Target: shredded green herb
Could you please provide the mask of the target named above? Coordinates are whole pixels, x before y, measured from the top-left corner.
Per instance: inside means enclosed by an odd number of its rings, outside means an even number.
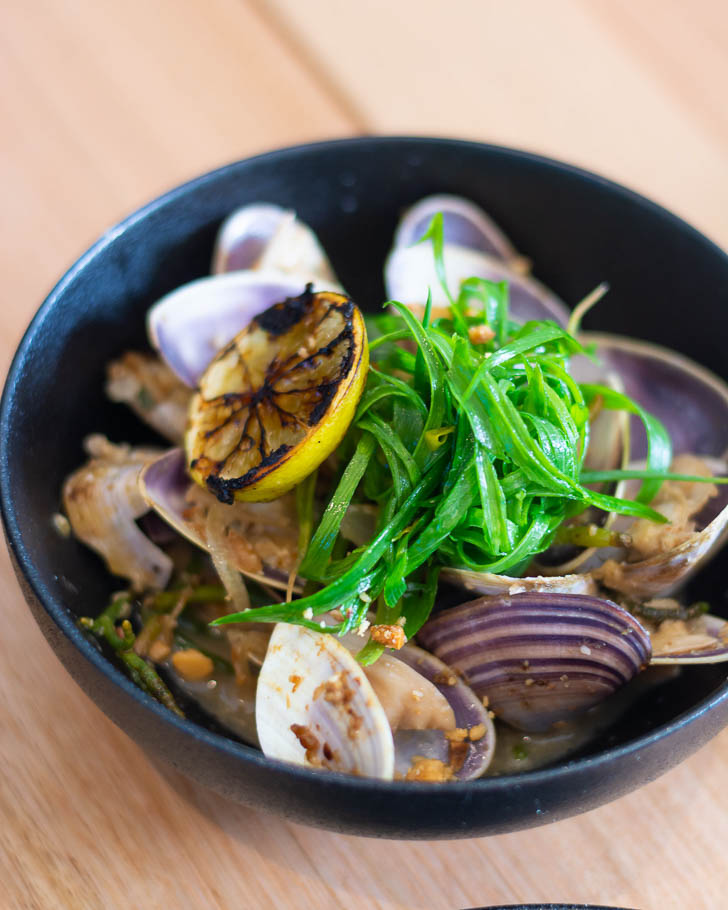
[[[324,631],[342,634],[358,627],[376,603],[376,623],[403,622],[407,638],[414,636],[427,619],[434,603],[439,569],[444,566],[518,576],[535,556],[550,546],[563,522],[591,508],[662,522],[667,520],[649,505],[667,474],[673,454],[669,436],[659,421],[626,396],[601,385],[576,383],[569,373],[570,357],[588,353],[572,334],[551,320],[517,325],[509,318],[508,283],[472,278],[464,282],[456,299],[452,299],[445,280],[441,215],[435,215],[425,236],[432,242],[437,274],[450,302],[450,316],[431,321],[431,300],[421,321],[402,303],[388,300],[385,313],[367,318],[371,364],[364,395],[340,452],[344,452],[334,492],[309,542],[298,574],[320,587],[305,597],[219,618],[214,624],[255,621],[288,622],[314,629],[322,628],[316,617],[338,609],[341,617],[328,616]],[[645,426],[649,446],[645,471],[582,471],[589,435],[590,406],[598,399],[601,407],[635,414]],[[342,520],[351,503],[370,502],[378,506],[377,528],[368,544],[352,549],[341,533]],[[618,498],[589,488],[586,484],[629,477],[644,481],[635,499]],[[383,649],[371,640],[358,656],[363,663],[375,661]],[[477,325],[491,331],[469,331]]]

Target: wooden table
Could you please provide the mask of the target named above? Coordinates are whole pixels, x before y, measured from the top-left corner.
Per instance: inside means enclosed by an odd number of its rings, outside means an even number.
[[[728,9],[721,0],[549,0],[453,0],[369,0],[365,4],[336,0],[126,0],[5,0],[0,31],[1,219],[3,295],[0,353],[4,370],[32,313],[56,278],[105,228],[159,192],[214,166],[274,146],[372,131],[451,135],[501,142],[552,154],[610,175],[666,204],[728,247]],[[447,908],[526,901],[591,901],[651,909],[728,907],[728,798],[722,775],[728,772],[728,731],[660,781],[595,812],[531,832],[462,842],[410,843],[373,841],[327,834],[234,806],[153,765],[76,687],[52,654],[29,615],[3,554],[0,729],[0,907],[45,908]]]

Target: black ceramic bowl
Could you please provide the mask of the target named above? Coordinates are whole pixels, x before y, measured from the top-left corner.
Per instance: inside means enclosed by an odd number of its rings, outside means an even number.
[[[277,151],[223,168],[172,191],[113,228],[66,274],[42,306],[21,343],[7,380],[0,419],[0,488],[6,535],[21,584],[35,617],[61,661],[92,699],[145,750],[226,797],[303,822],[355,834],[410,838],[464,837],[507,831],[552,821],[596,807],[653,779],[696,750],[728,722],[728,687],[721,667],[694,668],[643,698],[617,725],[579,757],[537,772],[452,785],[387,784],[282,765],[194,720],[180,720],[137,689],[76,627],[76,617],[100,610],[119,583],[106,572],[98,558],[76,542],[62,539],[51,526],[63,477],[83,460],[81,441],[91,431],[103,431],[115,440],[141,440],[146,431],[120,406],[110,404],[103,395],[104,365],[126,348],[143,343],[146,309],[164,293],[208,271],[214,235],[225,214],[244,203],[263,199],[293,208],[316,230],[344,285],[363,307],[378,307],[383,299],[382,264],[400,211],[418,198],[434,192],[460,193],[484,206],[534,264],[536,275],[572,304],[604,279],[612,285],[609,297],[586,325],[649,339],[681,351],[725,376],[728,372],[725,349],[728,327],[728,258],[701,235],[661,208],[606,180],[562,164],[520,152],[458,141],[399,138],[362,138]],[[717,611],[725,613],[719,563],[700,578]]]
[[[470,910],[627,910],[627,908],[621,908],[583,904],[558,904],[552,903],[544,904],[539,904],[503,905],[475,908],[470,908]]]

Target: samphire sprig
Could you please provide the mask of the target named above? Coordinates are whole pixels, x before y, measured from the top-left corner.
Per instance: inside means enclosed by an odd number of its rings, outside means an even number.
[[[171,692],[158,673],[147,661],[134,651],[135,634],[128,616],[130,611],[131,595],[127,592],[122,592],[113,597],[108,605],[96,618],[86,617],[79,618],[79,626],[108,644],[116,654],[134,683],[180,717],[184,717]]]
[[[339,450],[339,479],[298,570],[309,583],[306,597],[220,618],[217,623],[255,621],[288,622],[319,630],[325,625],[317,618],[338,608],[341,619],[327,618],[324,631],[342,634],[360,626],[376,602],[376,623],[404,622],[405,635],[411,639],[426,620],[434,604],[439,568],[446,566],[518,576],[535,556],[548,548],[562,522],[592,508],[662,522],[666,519],[649,506],[672,460],[671,442],[662,424],[625,395],[603,386],[577,384],[568,371],[571,356],[588,353],[566,329],[551,321],[531,321],[519,326],[509,317],[508,283],[472,278],[463,283],[456,299],[451,296],[444,274],[442,217],[436,214],[424,238],[432,242],[436,270],[449,303],[448,316],[432,320],[431,297],[420,320],[398,301],[386,302],[388,312],[368,319],[371,371],[353,423]],[[599,478],[582,471],[589,438],[589,408],[597,399],[601,408],[623,410],[638,416],[645,426],[649,451],[641,489],[634,500],[619,499],[584,485]],[[377,525],[370,540],[354,549],[342,533],[342,521],[352,502],[377,505]],[[358,655],[364,664],[376,660],[383,648],[371,640]],[[299,515],[301,523],[310,522],[310,515]]]

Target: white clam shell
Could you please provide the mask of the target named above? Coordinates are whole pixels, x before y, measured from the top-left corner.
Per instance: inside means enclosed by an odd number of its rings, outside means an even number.
[[[311,280],[322,282],[326,290],[339,290],[338,282],[329,261],[314,232],[305,224],[298,219],[295,212],[272,204],[256,203],[238,209],[225,219],[218,234],[213,255],[212,272],[217,273],[251,269],[261,270],[272,269],[296,277],[309,276]]]
[[[394,771],[394,747],[393,736],[385,713],[362,669],[346,648],[330,634],[317,633],[301,627],[280,623],[274,629],[258,681],[256,700],[256,725],[262,751],[268,757],[311,767],[318,767],[388,780],[392,779]],[[310,736],[310,747],[307,752],[299,738]],[[299,737],[291,730],[292,725],[299,728]]]
[[[503,261],[479,251],[445,243],[443,254],[448,287],[453,297],[457,296],[462,282],[474,276],[497,282],[505,280],[509,282],[510,313],[517,322],[551,319],[562,325],[567,325],[569,310],[559,298],[533,278],[520,274]],[[395,247],[389,255],[385,267],[385,283],[388,297],[410,306],[425,305],[429,288],[431,292],[433,308],[445,308],[449,303],[438,278],[431,244],[423,243],[408,247]]]

